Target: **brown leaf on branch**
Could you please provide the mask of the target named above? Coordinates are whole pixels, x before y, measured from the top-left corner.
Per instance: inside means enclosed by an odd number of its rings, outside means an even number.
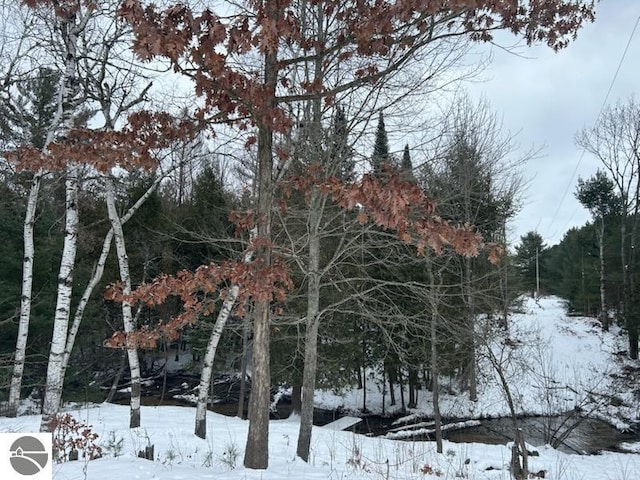
[[[91,166],[104,173],[117,166],[127,170],[138,168],[149,169],[157,168],[156,152],[169,146],[173,141],[193,138],[198,132],[197,124],[183,119],[179,120],[167,113],[142,111],[130,115],[126,126],[120,131],[94,130],[83,128],[70,130],[65,136],[49,144],[45,153],[30,146],[23,146],[11,151],[5,152],[5,158],[14,165],[17,170],[37,171],[41,169],[48,170],[61,170],[70,162]]]
[[[164,304],[170,296],[178,297],[182,303],[182,312],[165,322],[161,322],[152,328],[145,327],[126,336],[123,332],[116,332],[106,344],[112,348],[122,348],[129,346],[137,346],[141,348],[152,348],[161,339],[175,340],[182,329],[197,322],[203,316],[209,316],[215,313],[226,296],[228,287],[236,284],[239,289],[237,303],[240,307],[248,301],[277,303],[284,301],[287,292],[294,287],[287,266],[277,261],[270,265],[264,265],[263,260],[257,259],[251,262],[226,262],[219,264],[202,265],[192,272],[185,270],[179,271],[174,275],[162,274],[150,282],[140,286],[127,296],[122,295],[121,287],[114,285],[110,286],[105,293],[105,298],[115,301],[141,302],[150,307]],[[261,242],[257,239],[252,248],[260,248]]]

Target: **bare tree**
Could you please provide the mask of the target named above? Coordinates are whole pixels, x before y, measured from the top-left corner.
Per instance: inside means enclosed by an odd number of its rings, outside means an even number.
[[[576,144],[595,157],[600,161],[614,183],[620,203],[620,250],[622,281],[622,303],[618,313],[628,330],[629,347],[628,356],[633,359],[638,359],[638,343],[640,324],[640,310],[635,273],[637,232],[638,228],[638,210],[640,206],[640,184],[638,177],[640,170],[640,107],[632,97],[625,102],[620,101],[615,105],[606,107],[601,113],[595,125],[582,130],[576,134]]]
[[[436,151],[433,160],[425,165],[422,180],[428,192],[437,199],[440,214],[450,220],[474,226],[486,239],[502,243],[504,239],[504,224],[517,210],[516,197],[522,184],[518,167],[527,159],[531,158],[535,152],[528,152],[523,156],[514,157],[514,137],[505,131],[485,100],[474,105],[468,97],[462,97],[454,103],[443,124],[443,133],[436,146],[442,151]],[[462,335],[461,343],[464,347],[461,380],[468,388],[471,401],[477,400],[476,345],[475,319],[477,315],[495,307],[495,302],[486,303],[485,296],[490,295],[497,297],[501,295],[500,272],[481,259],[459,258],[459,273],[460,297],[463,307],[461,314],[464,326],[460,331]]]

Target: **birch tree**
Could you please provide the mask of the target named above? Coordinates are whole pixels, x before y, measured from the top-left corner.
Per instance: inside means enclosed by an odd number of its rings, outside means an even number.
[[[216,355],[218,344],[227,321],[232,312],[238,297],[240,287],[236,284],[229,289],[219,311],[215,322],[205,351],[198,389],[198,395],[196,407],[195,429],[194,434],[202,439],[206,438],[206,414],[208,403],[208,396],[210,381],[212,377],[213,369],[213,365]],[[249,250],[245,253],[244,260],[246,264],[250,263],[253,252]]]
[[[46,136],[40,149],[26,143],[18,144],[5,157],[19,169],[36,172],[32,186],[30,204],[35,208],[40,183],[46,170],[64,171],[66,178],[65,233],[59,275],[53,333],[45,391],[41,429],[46,430],[59,407],[66,368],[81,318],[89,298],[103,271],[113,233],[107,234],[98,267],[81,300],[70,329],[71,300],[78,227],[78,177],[81,164],[102,171],[116,164],[139,166],[146,168],[157,166],[152,152],[165,147],[177,138],[171,131],[173,119],[166,115],[129,117],[129,124],[119,132],[112,131],[116,120],[144,100],[149,87],[137,87],[136,75],[130,68],[122,69],[117,66],[122,51],[115,48],[126,34],[126,24],[115,19],[115,4],[105,1],[97,8],[96,2],[62,1],[25,1],[37,20],[44,22],[41,27],[55,43],[53,62],[60,69],[57,108],[51,122],[46,128]],[[82,125],[91,115],[91,111],[85,108],[88,102],[97,102],[102,112],[106,127],[100,131],[91,131]],[[35,213],[35,209],[29,209],[25,226],[25,240],[28,244],[32,236],[32,220],[28,219]],[[25,255],[25,285],[30,289],[30,269],[33,264],[33,255]],[[27,324],[23,323],[24,327],[18,341],[26,341]],[[30,292],[22,296],[24,304],[30,305]],[[17,384],[12,399],[19,398],[19,388]],[[130,215],[140,206],[139,202],[126,214]],[[184,125],[178,125],[181,135],[184,139]],[[27,307],[23,316],[28,320]]]
[[[59,400],[62,390],[62,359],[71,298],[72,275],[75,258],[78,221],[77,209],[78,179],[76,167],[70,164],[66,171],[65,191],[66,203],[65,238],[58,279],[58,291],[54,321],[54,333],[52,341],[43,406],[43,421],[40,428],[44,431],[47,429],[53,412],[57,412]],[[58,92],[57,110],[48,129],[43,148],[46,152],[47,147],[60,132],[65,132],[72,127],[73,113],[81,101],[76,86],[78,37],[86,25],[87,16],[77,18],[70,5],[60,5],[55,12],[55,29],[59,33],[62,46],[63,65]],[[35,174],[31,186],[25,220],[24,239],[25,247],[23,269],[23,287],[20,326],[18,338],[16,369],[10,397],[10,409],[14,410],[20,394],[20,384],[24,362],[23,347],[26,343],[30,313],[33,259],[33,227],[37,202],[43,171],[39,169]]]
[[[116,207],[115,196],[115,190],[112,178],[105,179],[106,187],[106,200],[109,219],[115,242],[119,268],[120,272],[120,280],[122,285],[123,295],[128,296],[131,291],[131,278],[129,268],[129,262],[127,254],[124,234],[121,220]],[[140,369],[138,356],[136,346],[129,346],[127,349],[127,354],[131,375],[131,389],[130,428],[140,427]],[[125,299],[121,304],[125,332],[129,333],[136,329],[132,312],[131,303]]]
[[[38,198],[43,172],[36,172],[32,179],[27,202],[27,207],[23,225],[23,248],[22,281],[18,332],[14,357],[13,372],[7,408],[7,415],[16,416],[21,389],[25,363],[25,358],[31,312],[31,306],[33,282],[33,265],[35,253],[34,230]],[[55,100],[55,79],[59,77],[52,71],[41,71],[42,77],[36,77],[35,82],[28,82],[40,97],[33,99],[47,106],[59,105],[60,99]],[[39,136],[35,124],[31,129],[31,143],[37,148],[43,148],[47,140],[48,135]],[[39,109],[33,113],[38,117],[38,123],[53,120],[46,109]]]
[[[42,168],[34,172],[29,192],[23,230],[23,274],[18,334],[14,359],[14,366],[8,404],[8,415],[15,415],[20,396],[31,310],[34,258],[35,254],[34,241],[34,230],[37,206],[41,183],[46,171]],[[78,31],[70,27],[70,21],[60,17],[58,25],[63,45],[63,55],[67,57],[61,75],[56,75],[58,79],[57,95],[55,112],[51,118],[49,124],[41,126],[40,142],[36,136],[28,139],[33,145],[45,151],[49,143],[62,131],[69,128],[73,113],[79,102],[77,92],[74,85],[76,63],[75,58]],[[33,50],[36,30],[30,27],[35,18],[35,16],[27,16],[28,20],[21,24],[24,29],[20,34],[18,45],[14,57],[8,67],[4,84],[11,85],[16,81],[13,77],[20,66],[20,57],[25,54],[24,49]],[[67,185],[68,204],[70,208],[75,208],[75,200],[77,196],[77,183],[72,174]],[[70,245],[66,252],[67,257],[61,265],[60,281],[64,282],[66,278],[67,261],[75,249]],[[76,223],[72,212],[66,227],[75,228]],[[8,103],[7,108],[15,113],[21,107]],[[63,287],[59,296],[65,297],[65,287]],[[64,302],[61,298],[59,306],[64,311]],[[26,14],[27,10],[23,10],[22,15]],[[10,90],[5,93],[11,95]]]

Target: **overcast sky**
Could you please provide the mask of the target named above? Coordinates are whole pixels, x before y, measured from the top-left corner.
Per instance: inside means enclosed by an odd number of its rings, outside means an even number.
[[[589,214],[574,198],[578,177],[587,178],[594,174],[600,164],[588,154],[583,154],[574,143],[574,136],[577,131],[595,122],[640,14],[640,0],[605,0],[598,4],[596,22],[581,29],[575,42],[557,53],[546,47],[522,48],[518,50],[526,59],[493,47],[494,61],[483,74],[484,82],[468,86],[472,97],[485,97],[495,112],[503,119],[504,127],[513,132],[518,132],[517,141],[523,151],[532,147],[544,147],[540,157],[529,162],[524,168],[524,175],[528,183],[523,199],[523,207],[512,223],[509,239],[517,244],[521,236],[533,230],[541,234],[548,246],[558,243],[569,228],[584,225],[589,219]],[[633,37],[607,102],[614,103],[620,99],[625,100],[634,94],[640,98],[640,26]]]

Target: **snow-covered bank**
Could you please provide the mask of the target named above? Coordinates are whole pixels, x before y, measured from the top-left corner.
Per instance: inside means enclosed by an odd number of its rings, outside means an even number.
[[[584,415],[602,419],[623,430],[631,427],[640,420],[640,404],[633,391],[640,391],[637,371],[640,367],[640,362],[627,360],[622,353],[626,348],[626,338],[615,325],[610,332],[604,332],[593,318],[568,316],[562,299],[555,297],[545,297],[537,300],[525,298],[521,310],[510,317],[509,331],[505,333],[498,329],[491,331],[489,343],[507,378],[518,415],[554,415],[569,411],[578,411]],[[472,403],[465,393],[448,394],[443,391],[440,396],[440,411],[448,418],[480,418],[508,416],[510,412],[496,372],[485,355],[479,361],[479,399]],[[357,411],[363,407],[363,391],[356,388],[337,394],[331,391],[317,391],[315,398],[316,405],[323,408]],[[371,380],[367,393],[367,410],[376,413],[382,412],[382,389]],[[430,392],[423,389],[420,393],[418,407],[410,411],[418,417],[430,417],[433,413]],[[388,394],[384,410],[390,414],[399,414],[400,405],[390,406]],[[443,385],[448,385],[448,380],[443,380]]]
[[[210,413],[207,418],[209,438],[204,441],[192,434],[195,411],[193,407],[142,407],[142,428],[132,430],[128,428],[129,407],[107,404],[70,412],[77,418],[91,424],[103,449],[103,458],[87,462],[80,460],[54,466],[54,480],[103,480],[124,479],[157,480],[212,479],[223,480],[344,479],[348,478],[405,480],[434,478],[445,479],[466,478],[480,480],[508,479],[509,449],[505,446],[497,445],[445,443],[443,454],[437,454],[433,442],[405,442],[365,436],[318,427],[314,427],[310,463],[306,464],[295,456],[298,424],[296,420],[272,421],[270,425],[270,465],[267,471],[246,470],[242,465],[248,422],[235,418]],[[537,450],[540,456],[530,457],[530,471],[544,473],[547,480],[636,480],[640,471],[640,454],[605,453],[597,456],[568,455],[545,447]],[[35,431],[39,425],[39,416],[24,416],[16,419],[0,418],[0,431]],[[154,444],[155,461],[137,458],[137,451]]]

